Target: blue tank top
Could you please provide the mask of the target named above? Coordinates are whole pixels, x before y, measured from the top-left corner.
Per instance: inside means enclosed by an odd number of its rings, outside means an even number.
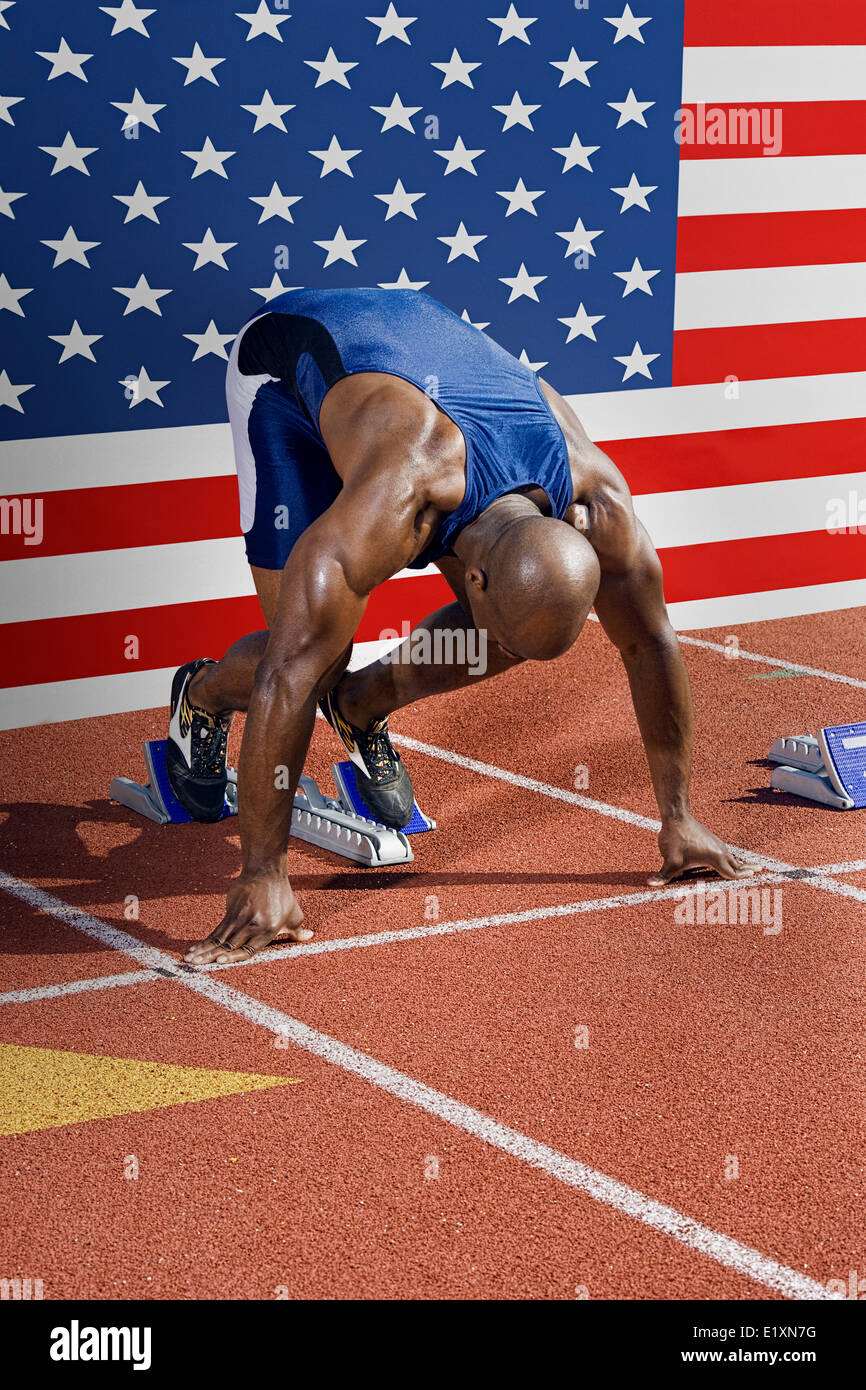
[[[411,566],[418,569],[449,552],[452,539],[497,497],[522,487],[537,486],[547,494],[553,516],[561,519],[574,498],[566,441],[532,370],[476,328],[427,295],[416,291],[369,288],[291,290],[275,298],[243,333],[238,360],[241,372],[265,372],[279,379],[300,404],[317,432],[321,402],[330,387],[344,376],[362,372],[385,372],[405,379],[429,395],[461,430],[466,444],[466,490],[460,505],[443,519],[432,542]]]

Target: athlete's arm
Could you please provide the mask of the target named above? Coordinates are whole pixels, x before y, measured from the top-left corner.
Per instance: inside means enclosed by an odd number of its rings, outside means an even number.
[[[294,796],[314,726],[317,696],[330,685],[329,676],[353,640],[371,589],[403,568],[417,551],[418,490],[407,473],[405,457],[383,446],[348,470],[343,489],[331,507],[303,533],[292,550],[283,573],[276,615],[271,627],[266,652],[258,668],[247,714],[238,773],[238,799],[243,871],[229,892],[226,914],[211,937],[195,946],[186,958],[196,965],[240,960],[273,939],[281,927],[298,927],[303,917],[288,881],[286,859]]]
[[[634,707],[649,766],[662,823],[659,842],[664,861],[662,869],[650,882],[667,882],[689,868],[709,867],[728,879],[750,873],[709,829],[693,817],[688,803],[693,741],[693,712],[689,680],[679,643],[668,617],[663,594],[661,565],[645,529],[635,516],[628,487],[613,463],[593,444],[589,486],[578,500],[588,508],[588,538],[597,552],[602,574],[594,609],[603,628],[620,653],[627,673]]]

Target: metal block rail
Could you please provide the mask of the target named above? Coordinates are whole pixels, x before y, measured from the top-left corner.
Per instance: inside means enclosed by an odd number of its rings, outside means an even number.
[[[407,836],[435,828],[435,822],[414,806],[413,815],[407,826],[397,830],[386,827],[372,818],[358,791],[351,761],[332,765],[337,797],[326,796],[313,778],[302,775],[294,798],[291,832],[293,836],[366,867],[383,867],[414,862],[414,856]],[[109,790],[109,798],[160,824],[189,823],[192,819],[176,799],[168,779],[165,763],[165,740],[153,740],[142,745],[149,781],[144,785],[122,777],[113,778]],[[237,771],[229,767],[223,817],[237,815]]]
[[[813,800],[840,810],[847,810],[866,807],[866,722],[841,726],[828,726],[820,729],[817,737],[809,735],[790,736],[776,739],[770,748],[769,759],[777,764],[771,776],[771,787]]]
[[[292,827],[293,836],[368,867],[381,867],[415,861],[405,831],[392,829],[346,808],[340,799],[325,797],[314,779],[302,775],[294,800]]]

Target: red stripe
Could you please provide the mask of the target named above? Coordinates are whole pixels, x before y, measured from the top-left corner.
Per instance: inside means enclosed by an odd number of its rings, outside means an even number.
[[[685,0],[685,46],[727,46],[828,45],[866,44],[866,8],[861,0],[823,0],[819,5],[806,0]]]
[[[256,597],[238,598],[0,625],[0,661],[4,688],[176,666],[196,655],[220,656],[239,636],[265,627]],[[386,628],[399,630],[403,619],[413,624],[454,597],[444,579],[438,575],[390,581],[372,593],[355,640],[376,640]],[[127,660],[124,654],[132,635],[138,639],[138,660]]]
[[[702,599],[742,593],[753,593],[866,578],[866,534],[833,534],[823,531],[753,538],[680,547],[658,551],[664,571],[664,590],[667,603]]]
[[[10,687],[176,666],[198,653],[221,654],[239,635],[262,628],[261,612],[254,597],[0,625],[0,660],[3,664],[5,687]],[[866,535],[832,535],[822,531],[670,548],[660,552],[665,574],[666,601],[674,602],[863,578],[866,573]],[[394,580],[374,591],[357,634],[357,640],[375,640],[388,628],[398,630],[403,619],[413,624],[453,597],[441,576],[426,576],[416,579]],[[138,637],[139,660],[126,661],[124,653],[131,635]]]
[[[681,109],[692,113],[681,128],[685,137],[680,147],[680,159],[739,158],[857,154],[866,152],[866,101],[777,102],[754,107],[742,102],[703,105],[690,104]],[[731,122],[728,112],[752,110],[760,113],[757,117],[744,123],[748,143],[734,143],[741,130],[736,118]],[[726,117],[719,127],[721,134],[730,136],[732,143],[713,143],[720,112]],[[764,143],[775,151],[774,155],[763,156]],[[764,122],[769,139],[764,141],[759,130]]]
[[[805,264],[818,264],[858,262],[862,260],[866,243],[866,209],[699,216],[678,218],[676,266],[678,272]]]
[[[410,578],[394,579],[378,587],[371,595],[356,637],[358,641],[381,640],[384,634],[391,635],[395,630],[399,633],[404,620],[412,626],[440,607],[454,601],[454,595],[441,573]]]
[[[740,380],[803,376],[866,370],[866,318],[860,318],[675,331],[673,338],[673,386],[723,381],[732,376]]]
[[[30,495],[34,501],[41,498],[43,538],[40,546],[26,545],[24,535],[0,535],[0,560],[118,549],[230,537],[239,534],[238,491],[236,475],[230,475],[166,482],[65,490]]]
[[[730,485],[861,471],[866,453],[866,418],[764,427],[605,442],[603,446],[624,474],[634,495],[725,485]]]

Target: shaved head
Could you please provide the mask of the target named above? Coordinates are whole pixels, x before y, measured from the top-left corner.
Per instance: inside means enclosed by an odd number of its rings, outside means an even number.
[[[459,538],[469,542],[454,547],[467,565],[467,593],[477,626],[487,628],[489,635],[511,654],[528,659],[550,660],[566,652],[577,639],[596,597],[600,576],[599,562],[591,545],[571,524],[539,514],[538,508],[521,495],[511,493],[492,504]]]

